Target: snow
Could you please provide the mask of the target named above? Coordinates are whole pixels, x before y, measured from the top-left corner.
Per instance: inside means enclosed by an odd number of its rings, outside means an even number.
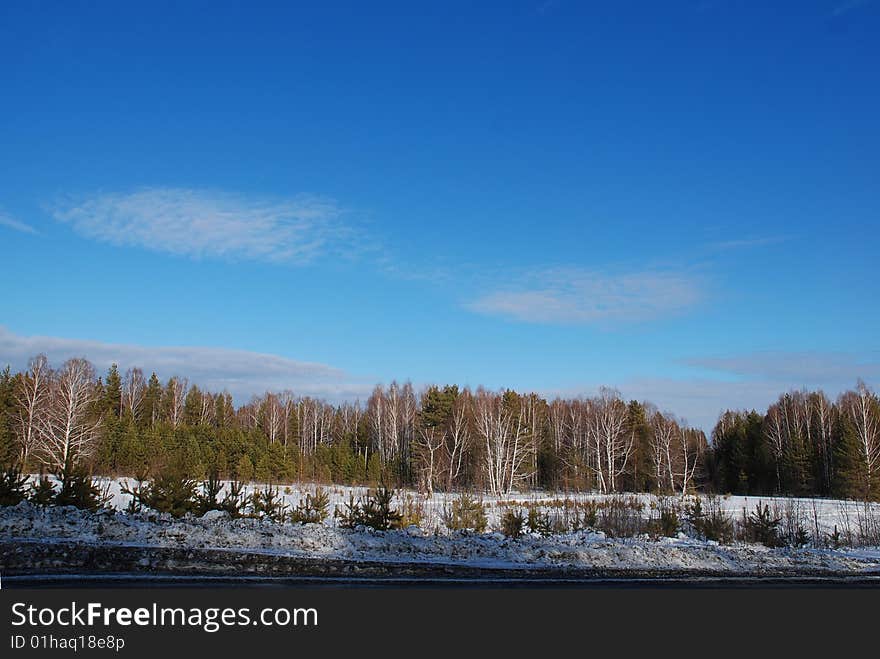
[[[503,499],[485,499],[490,530],[486,533],[450,532],[442,525],[441,512],[455,495],[436,494],[428,499],[412,492],[397,495],[418,497],[426,510],[422,524],[397,531],[380,532],[362,528],[352,530],[338,527],[332,516],[323,524],[294,525],[244,518],[232,519],[224,512],[212,511],[199,518],[189,516],[179,519],[149,511],[132,514],[121,513],[131,498],[121,492],[127,483],[123,480],[105,481],[115,509],[91,513],[68,507],[41,507],[25,502],[13,507],[0,508],[0,542],[48,542],[71,541],[86,544],[214,549],[321,559],[446,564],[476,567],[533,568],[572,568],[588,570],[706,571],[734,574],[796,571],[805,573],[827,571],[854,573],[880,572],[880,546],[845,550],[773,548],[741,543],[727,545],[692,539],[681,533],[675,538],[609,538],[600,532],[584,530],[545,537],[529,534],[514,540],[497,532],[502,504],[541,504],[560,497],[556,495],[535,493]],[[730,497],[723,500],[723,506],[734,513],[753,509],[758,500],[778,507],[798,505],[825,530],[842,523],[842,516],[856,513],[865,504],[827,500],[780,500]],[[359,488],[329,487],[330,509],[347,501],[351,491],[357,496],[365,492]],[[287,505],[295,506],[314,486],[279,488]],[[638,495],[648,506],[651,496]],[[579,495],[580,499],[595,498],[599,495]]]
[[[755,510],[756,505],[766,505],[781,512],[788,506],[793,514],[809,525],[808,530],[813,531],[816,525],[822,535],[833,532],[835,525],[842,534],[846,528],[856,526],[860,517],[871,516],[880,521],[880,503],[868,504],[859,501],[813,498],[799,498],[764,496],[736,496],[726,495],[718,498],[723,510],[736,517]],[[517,493],[506,497],[476,496],[485,506],[489,528],[499,528],[504,506],[550,506],[562,500],[581,502],[589,500],[600,501],[611,496],[622,496],[638,499],[647,511],[657,498],[650,494],[605,495],[593,493],[555,493],[537,491],[526,493]],[[324,486],[301,484],[277,486],[279,498],[291,508],[296,507],[309,494],[314,494],[316,487],[321,487],[329,496],[329,508],[331,512],[349,501],[351,493],[356,499],[367,494],[369,488],[334,485]],[[399,490],[395,498],[398,505],[406,498],[421,503],[425,513],[422,526],[430,530],[442,525],[442,513],[459,495],[455,493],[436,492],[430,497],[411,490]],[[96,482],[111,498],[111,507],[124,511],[132,497],[122,491],[126,487],[132,488],[138,483],[132,478],[109,479],[97,478]],[[266,486],[261,484],[249,483],[242,488],[245,496]],[[228,488],[229,482],[224,482],[224,488]]]

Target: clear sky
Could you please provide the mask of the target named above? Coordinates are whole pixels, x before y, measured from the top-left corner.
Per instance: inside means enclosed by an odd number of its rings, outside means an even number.
[[[788,388],[823,386],[831,395],[862,377],[873,385],[880,379],[877,290],[880,195],[880,2],[867,0],[619,2],[402,2],[398,3],[0,2],[0,236],[4,273],[0,311],[0,360],[21,368],[29,355],[45,350],[53,361],[82,353],[104,369],[111,359],[230,390],[240,399],[270,387],[334,398],[365,397],[372,384],[393,379],[590,395],[600,385],[616,386],[626,397],[647,398],[709,429],[723,407],[763,406]]]

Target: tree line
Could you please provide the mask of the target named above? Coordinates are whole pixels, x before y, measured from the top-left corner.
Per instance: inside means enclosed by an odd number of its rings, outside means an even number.
[[[115,364],[100,378],[89,361],[77,357],[53,369],[44,354],[35,356],[24,371],[13,373],[8,366],[0,375],[0,462],[34,472],[58,473],[75,467],[100,475],[123,475],[147,478],[170,469],[191,478],[216,477],[277,483],[299,480],[346,484],[379,484],[416,487],[425,492],[471,490],[500,495],[523,489],[668,492],[711,491],[722,493],[816,495],[880,500],[880,400],[862,381],[833,401],[820,391],[785,392],[765,411],[725,411],[709,436],[648,402],[624,400],[616,390],[603,389],[594,397],[548,400],[536,394],[434,385],[417,392],[410,383],[376,386],[365,402],[330,403],[288,391],[264,393],[237,407],[228,392],[209,392],[176,375],[163,382],[135,367],[121,374]]]

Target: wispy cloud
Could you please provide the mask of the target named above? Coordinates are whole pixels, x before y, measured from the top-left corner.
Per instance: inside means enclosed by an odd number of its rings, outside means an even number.
[[[711,11],[723,5],[725,0],[702,0],[695,5],[696,11],[701,12],[706,12]]]
[[[783,243],[788,239],[782,236],[775,236],[773,237],[761,237],[729,240],[710,243],[708,246],[711,249],[722,251],[753,248]]]
[[[836,4],[832,10],[831,15],[834,17],[838,17],[865,6],[869,4],[871,0],[846,0],[837,4]]]
[[[871,384],[880,381],[880,353],[857,354],[850,352],[810,351],[757,351],[733,355],[700,357],[683,360],[683,364],[703,370],[692,378],[674,379],[642,379],[627,383],[621,389],[668,407],[687,418],[707,431],[711,429],[719,414],[727,409],[753,409],[763,410],[781,394],[791,390],[820,389],[833,398],[846,389],[853,388],[859,378]]]
[[[145,346],[46,336],[22,336],[0,326],[0,365],[9,364],[15,369],[24,368],[29,357],[44,352],[55,366],[71,357],[86,356],[103,372],[114,362],[123,370],[135,366],[154,371],[163,379],[175,375],[186,376],[194,383],[212,390],[228,390],[240,403],[264,391],[293,390],[296,394],[314,396],[334,401],[366,399],[375,381],[325,364],[301,361],[273,354],[212,347]],[[727,409],[765,409],[780,393],[804,387],[824,389],[832,398],[861,378],[873,384],[880,380],[880,361],[877,357],[842,353],[803,352],[799,353],[763,352],[726,357],[693,358],[686,361],[689,365],[738,377],[732,380],[705,374],[680,378],[661,377],[628,379],[618,382],[587,383],[539,391],[549,398],[595,395],[602,384],[616,386],[624,398],[653,402],[662,410],[672,411],[692,424],[710,432],[720,413]]]
[[[803,351],[799,352],[773,351],[760,351],[735,355],[695,358],[684,361],[688,365],[736,376],[753,379],[755,378],[786,382],[790,386],[822,386],[826,383],[839,383],[854,384],[857,378],[870,379],[880,379],[880,355],[869,356],[846,352]]]
[[[720,416],[727,409],[763,410],[781,394],[791,388],[774,382],[733,382],[704,378],[681,378],[654,377],[629,379],[618,383],[612,383],[625,400],[636,400],[653,403],[660,411],[671,412],[691,425],[709,434]],[[547,396],[573,397],[595,395],[599,389],[600,384],[586,384],[581,386],[571,386],[559,390],[541,392]]]
[[[292,390],[297,394],[336,400],[362,398],[369,394],[372,383],[355,377],[342,370],[324,364],[300,361],[277,355],[214,347],[145,346],[46,336],[22,336],[0,326],[0,364],[8,364],[17,369],[23,368],[30,357],[44,352],[56,367],[70,357],[86,357],[100,370],[106,370],[113,363],[117,363],[122,371],[130,367],[139,367],[148,372],[154,370],[164,379],[178,374],[201,386],[217,391],[228,390],[238,401],[245,401],[253,395],[268,391]]]
[[[845,390],[853,388],[857,382],[854,372],[825,368],[811,372],[814,377],[806,378],[795,375],[799,369],[787,373],[787,369],[774,370],[771,376],[758,376],[736,379],[720,379],[710,376],[680,377],[656,377],[634,378],[604,384],[614,386],[625,400],[637,400],[653,403],[662,411],[669,411],[709,434],[722,413],[727,410],[757,410],[761,413],[783,393],[804,388],[822,389],[832,400]],[[546,397],[594,396],[599,390],[600,382],[542,392]],[[859,371],[870,386],[880,378],[876,363],[872,369]],[[750,373],[765,369],[749,369]]]
[[[556,9],[560,6],[562,0],[544,0],[538,4],[536,8],[536,12],[543,16]]]
[[[34,228],[29,225],[19,221],[13,218],[4,212],[0,212],[0,226],[6,227],[19,232],[37,235],[38,233]]]
[[[341,221],[342,211],[336,202],[330,199],[304,195],[279,200],[247,198],[230,194],[183,188],[146,188],[125,194],[112,193],[95,195],[82,199],[58,204],[51,210],[55,219],[69,224],[83,236],[116,245],[141,247],[156,251],[191,257],[219,257],[301,264],[332,253],[350,255],[357,251],[360,237],[354,229]]]
[[[525,322],[559,324],[586,324],[642,321],[682,311],[698,303],[703,297],[701,286],[695,278],[683,274],[658,271],[631,272],[618,275],[603,274],[575,268],[562,268],[541,271],[530,275],[514,287],[491,292],[467,304],[467,308],[476,312]]]

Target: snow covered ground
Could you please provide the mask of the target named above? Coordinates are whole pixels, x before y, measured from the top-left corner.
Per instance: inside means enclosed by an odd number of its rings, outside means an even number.
[[[860,527],[875,527],[880,536],[880,503],[868,504],[861,502],[836,499],[801,498],[757,496],[721,496],[716,499],[723,510],[736,519],[755,510],[756,505],[767,505],[777,515],[799,521],[811,535],[823,538],[837,530],[853,544],[862,544],[858,539]],[[639,501],[643,505],[645,516],[650,515],[651,506],[657,504],[657,497],[650,494],[605,495],[592,493],[572,493],[531,492],[513,494],[506,497],[476,496],[484,504],[489,530],[499,530],[504,508],[514,506],[523,510],[532,505],[543,511],[552,511],[567,502],[600,501],[621,496]],[[336,525],[331,512],[338,507],[342,509],[352,494],[356,499],[367,494],[368,488],[336,485],[322,486],[305,484],[299,485],[277,486],[279,496],[288,507],[294,508],[309,494],[313,494],[318,486],[329,495],[331,515],[326,524]],[[395,499],[398,507],[406,500],[420,505],[423,513],[422,528],[428,531],[444,530],[443,513],[458,498],[459,494],[436,492],[431,496],[408,490],[398,490]],[[99,486],[111,496],[111,505],[118,510],[124,510],[131,500],[131,496],[121,491],[127,487],[132,488],[138,483],[133,479],[98,479]],[[245,495],[266,486],[251,483],[244,486]]]
[[[399,531],[377,532],[365,529],[349,530],[325,524],[294,525],[273,523],[251,519],[228,519],[216,512],[201,518],[174,519],[167,515],[90,513],[71,508],[41,508],[26,503],[0,510],[0,540],[39,542],[74,540],[81,543],[107,545],[114,544],[144,547],[243,550],[300,557],[371,561],[441,563],[491,567],[562,567],[603,570],[652,570],[762,573],[786,570],[856,572],[880,570],[880,551],[854,552],[798,549],[769,549],[755,545],[722,546],[683,538],[644,539],[607,539],[603,533],[583,531],[547,537],[527,536],[512,541],[498,532],[433,534],[417,527]]]
[[[880,573],[880,546],[833,550],[825,547],[768,549],[760,545],[740,543],[726,545],[689,538],[680,533],[677,538],[610,538],[601,532],[583,530],[544,537],[527,534],[515,540],[506,537],[497,530],[503,505],[546,505],[550,510],[560,495],[534,493],[510,497],[505,500],[484,498],[489,524],[486,533],[450,532],[442,524],[442,511],[456,496],[437,494],[427,499],[414,492],[398,493],[398,497],[419,498],[425,512],[421,525],[398,531],[379,532],[361,528],[353,530],[339,527],[332,516],[323,524],[295,525],[251,519],[232,519],[215,510],[202,517],[177,519],[150,511],[132,514],[110,512],[88,513],[73,508],[39,507],[26,502],[13,507],[0,508],[0,543],[10,546],[38,543],[69,542],[99,546],[206,549],[319,559],[438,564],[503,568],[550,568],[554,569],[684,571],[739,574],[839,572],[857,574]],[[875,507],[866,511],[863,504],[828,500],[761,500],[778,509],[795,506],[824,533],[854,522],[857,516],[879,512]],[[130,497],[122,492],[124,481],[105,481],[115,509],[124,510]],[[759,499],[742,497],[722,499],[724,508],[736,514],[753,509]],[[330,510],[348,500],[349,493],[364,494],[364,490],[336,486],[324,488],[331,496]],[[279,488],[285,502],[294,507],[314,486]],[[638,495],[648,510],[654,498],[649,495]],[[578,495],[577,499],[602,498],[598,495]]]

